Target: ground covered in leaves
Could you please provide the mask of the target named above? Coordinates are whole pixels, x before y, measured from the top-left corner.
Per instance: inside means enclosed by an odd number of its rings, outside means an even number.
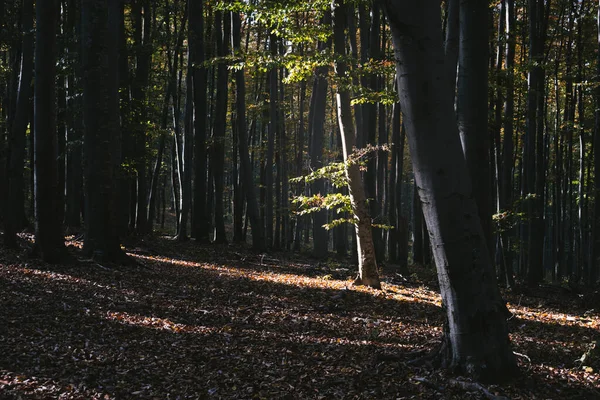
[[[513,381],[500,385],[478,385],[433,369],[408,363],[421,352],[433,350],[441,339],[442,313],[432,272],[418,268],[406,282],[391,267],[385,270],[383,290],[351,287],[354,267],[342,262],[319,262],[282,253],[265,255],[252,253],[239,246],[200,246],[193,242],[179,243],[164,238],[133,243],[126,249],[139,266],[102,265],[88,260],[77,260],[65,265],[48,265],[27,257],[24,253],[0,251],[0,399],[195,399],[199,398],[250,399],[296,398],[301,399],[468,399],[491,398],[533,399],[600,399],[598,351],[591,348],[600,338],[600,304],[594,310],[575,295],[559,288],[541,288],[523,294],[505,293],[511,312],[511,337],[519,364],[519,374]]]

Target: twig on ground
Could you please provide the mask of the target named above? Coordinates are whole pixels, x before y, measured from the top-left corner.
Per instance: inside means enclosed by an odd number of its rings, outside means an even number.
[[[487,399],[492,400],[511,400],[507,397],[493,394],[483,386],[481,384],[474,382],[468,382],[454,379],[450,379],[449,382],[452,386],[458,387],[464,390],[469,391],[479,391],[483,393]]]
[[[531,363],[531,358],[528,356],[527,355],[515,352],[513,352],[514,355],[524,358],[530,363]]]

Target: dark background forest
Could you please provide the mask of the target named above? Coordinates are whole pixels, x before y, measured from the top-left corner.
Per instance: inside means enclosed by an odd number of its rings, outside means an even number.
[[[35,398],[285,398],[504,398],[598,398],[600,355],[598,279],[600,272],[600,4],[585,0],[427,0],[421,8],[398,1],[349,1],[9,0],[0,2],[0,314],[6,325],[0,329],[0,396]]]

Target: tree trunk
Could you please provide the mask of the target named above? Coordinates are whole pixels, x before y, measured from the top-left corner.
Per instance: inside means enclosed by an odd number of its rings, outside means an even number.
[[[311,160],[311,169],[316,170],[323,167],[324,128],[326,111],[328,82],[327,81],[327,76],[329,68],[326,66],[318,66],[315,72],[313,86],[310,103],[311,107],[309,113],[310,161]],[[319,258],[327,258],[329,233],[323,226],[328,222],[327,210],[323,209],[313,213],[313,256]],[[311,183],[311,195],[326,195],[324,179],[318,179]],[[319,42],[318,47],[319,51],[324,51],[331,46],[331,42],[327,43]],[[327,14],[323,17],[322,24],[330,24],[331,15]]]
[[[348,180],[349,194],[355,221],[355,226],[357,242],[359,274],[354,283],[358,285],[364,285],[376,288],[382,287],[379,280],[374,244],[372,236],[371,219],[366,201],[366,196],[359,167],[352,155],[356,145],[356,140],[349,93],[347,89],[342,86],[338,85],[336,94],[338,122],[341,135],[346,174]],[[347,9],[346,5],[336,0],[332,6],[334,26],[334,45],[336,57],[335,70],[337,78],[341,80],[346,76],[347,68],[345,60],[345,37],[344,33]]]
[[[435,0],[417,4],[400,1],[385,0],[396,55],[399,92],[418,190],[430,234],[447,321],[444,335],[438,358],[442,366],[481,379],[498,380],[513,372],[516,367],[515,359],[510,347],[506,318],[509,313],[497,287],[485,238],[472,192],[468,169],[463,155],[448,85],[442,44],[439,8]]]
[[[215,227],[215,237],[214,239],[216,243],[226,243],[227,239],[225,231],[224,214],[224,203],[223,199],[224,187],[225,130],[227,118],[228,78],[227,66],[222,60],[217,67],[216,98],[216,105],[213,129],[213,156],[211,160],[212,164],[215,195],[214,209]],[[229,13],[224,14],[218,10],[215,14],[215,27],[217,54],[218,57],[225,57],[228,53],[228,43],[230,39],[230,24]]]
[[[593,284],[597,281],[600,268],[600,86],[597,86],[594,91],[595,108],[595,118],[594,135],[593,139],[594,143],[594,207],[593,232],[593,243],[594,241],[592,263],[590,270],[589,282]],[[596,67],[597,77],[600,77],[600,0],[598,1],[597,21],[597,27],[598,35],[597,52]]]
[[[195,112],[194,129],[194,196],[194,236],[198,242],[209,243],[209,223],[206,212],[207,164],[206,146],[207,130],[207,70],[203,63],[205,61],[204,24],[203,8],[204,0],[188,0],[189,14],[189,36],[190,44],[193,48],[193,61],[196,65],[193,74],[194,108]]]
[[[119,7],[118,0],[105,1],[101,0],[82,0],[82,74],[84,94],[83,109],[85,129],[84,149],[85,153],[85,175],[86,185],[85,208],[86,228],[83,252],[98,260],[115,261],[122,260],[125,256],[120,247],[116,222],[116,201],[115,172],[118,166],[118,152],[116,148],[120,136],[119,115],[118,46],[113,45],[118,39],[118,17]]]
[[[25,217],[24,178],[24,165],[26,141],[26,132],[30,109],[31,85],[33,74],[34,42],[33,20],[34,16],[34,9],[33,0],[23,0],[22,7],[22,29],[23,35],[19,79],[17,97],[14,116],[9,128],[7,171],[8,183],[7,192],[7,202],[5,212],[5,225],[4,242],[7,247],[17,248],[17,232],[24,227]]]
[[[55,79],[56,75],[56,41],[58,9],[58,3],[54,0],[36,0],[36,35],[35,58],[34,129],[34,177],[35,221],[35,248],[46,262],[58,262],[64,254],[65,249],[62,228],[62,222],[59,218],[58,208],[63,206],[58,195],[58,148],[57,144],[55,95],[56,91]]]
[[[238,142],[241,167],[242,189],[246,198],[247,206],[246,211],[252,230],[252,237],[253,249],[261,251],[265,250],[266,246],[263,227],[260,220],[259,209],[256,194],[252,166],[250,161],[246,122],[246,94],[244,70],[240,69],[235,73],[236,89],[236,103]],[[241,38],[240,33],[240,15],[237,13],[233,13],[233,44],[236,54],[240,51]]]
[[[458,86],[457,97],[457,115],[459,132],[463,150],[470,176],[474,195],[487,244],[488,250],[493,249],[492,230],[492,200],[491,196],[489,147],[488,116],[487,102],[488,96],[488,4],[480,0],[460,0],[460,32]]]
[[[513,159],[514,155],[513,148],[514,122],[514,71],[516,39],[515,16],[515,11],[514,0],[505,0],[506,4],[506,23],[505,27],[506,37],[506,98],[504,106],[504,130],[502,156],[500,204],[500,209],[509,213],[513,211],[513,187],[514,165]],[[504,277],[507,287],[514,287],[513,262],[512,251],[510,250],[512,238],[515,230],[511,228],[501,234],[504,266]]]

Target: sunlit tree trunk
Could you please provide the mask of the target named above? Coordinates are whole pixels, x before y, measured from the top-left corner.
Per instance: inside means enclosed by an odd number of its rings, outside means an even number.
[[[349,194],[355,219],[355,226],[357,242],[359,274],[355,281],[356,285],[364,285],[376,288],[381,288],[378,272],[374,245],[372,237],[371,220],[366,202],[366,198],[359,165],[351,160],[356,144],[356,140],[349,93],[347,88],[338,85],[336,94],[338,122],[342,141],[344,159],[346,166],[346,175],[348,180]],[[347,7],[342,3],[337,1],[332,4],[334,27],[334,47],[336,56],[335,69],[337,78],[341,80],[346,76],[347,66],[344,60],[345,53],[345,36],[344,31],[346,23]]]

